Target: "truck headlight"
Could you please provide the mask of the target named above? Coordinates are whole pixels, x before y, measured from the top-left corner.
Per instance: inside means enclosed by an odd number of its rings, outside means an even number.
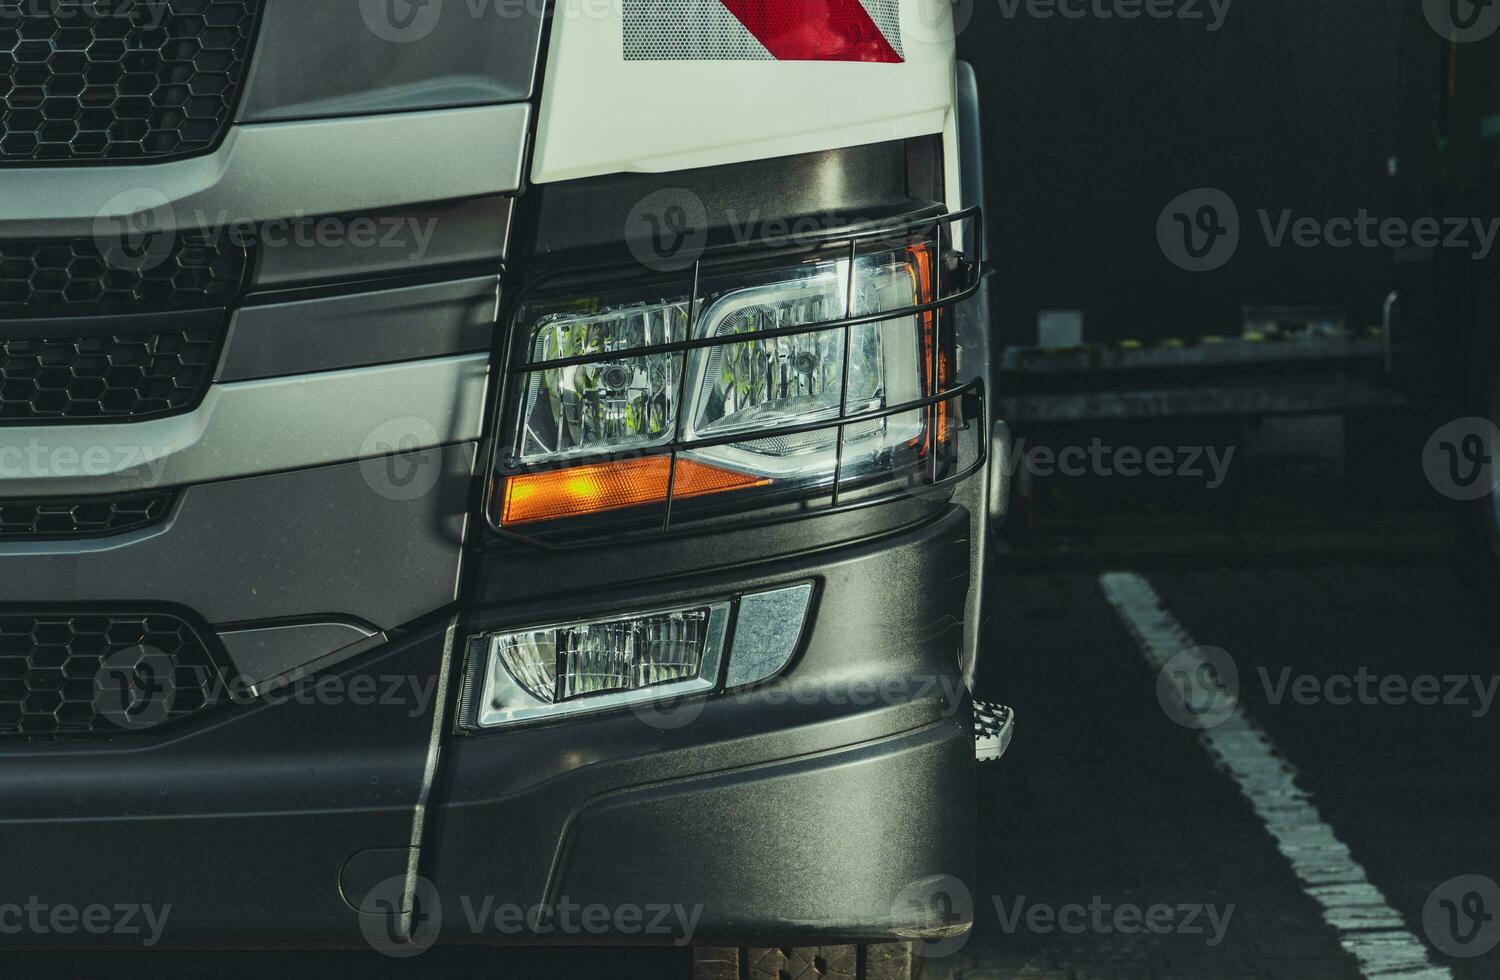
[[[623,510],[701,501],[733,492],[736,507],[747,505],[754,493],[808,495],[910,470],[931,461],[947,440],[948,408],[942,401],[952,360],[934,281],[941,239],[930,222],[926,239],[787,251],[751,262],[703,264],[694,278],[625,289],[569,291],[527,300],[517,312],[518,359],[510,379],[509,437],[497,454],[498,478],[491,499],[491,518],[501,529]]]

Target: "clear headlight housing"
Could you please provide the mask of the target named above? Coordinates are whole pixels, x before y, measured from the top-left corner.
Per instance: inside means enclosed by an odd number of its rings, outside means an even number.
[[[631,509],[642,518],[744,506],[753,500],[843,493],[849,487],[931,466],[948,438],[948,406],[941,400],[952,366],[935,277],[940,234],[929,239],[787,253],[745,264],[704,264],[696,277],[639,288],[532,300],[518,310],[520,362],[511,377],[510,442],[499,449],[491,515],[501,529]]]
[[[489,727],[559,717],[711,691],[719,684],[732,603],[724,601],[476,636],[471,665],[473,706],[466,712],[475,727]]]

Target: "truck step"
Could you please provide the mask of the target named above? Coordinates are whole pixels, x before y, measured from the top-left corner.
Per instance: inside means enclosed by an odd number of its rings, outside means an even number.
[[[974,700],[974,732],[976,760],[980,762],[991,762],[999,760],[1006,753],[1011,741],[1014,728],[1014,712],[1010,707],[991,702]]]

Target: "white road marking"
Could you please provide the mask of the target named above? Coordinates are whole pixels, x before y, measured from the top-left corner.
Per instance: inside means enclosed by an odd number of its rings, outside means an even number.
[[[1337,931],[1342,946],[1357,958],[1364,976],[1411,978],[1415,980],[1452,980],[1450,971],[1433,963],[1423,942],[1405,928],[1403,918],[1393,909],[1296,783],[1298,772],[1279,754],[1269,736],[1237,707],[1221,724],[1200,731],[1204,744],[1230,774],[1275,839],[1308,894],[1322,907],[1324,919]],[[1147,579],[1135,573],[1115,572],[1100,576],[1100,586],[1155,669],[1160,671],[1168,660],[1199,645],[1166,609]]]

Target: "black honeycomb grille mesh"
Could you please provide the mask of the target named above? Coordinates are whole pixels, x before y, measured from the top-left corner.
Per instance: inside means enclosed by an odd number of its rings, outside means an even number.
[[[25,164],[172,158],[212,149],[227,127],[245,73],[260,0],[0,0],[0,163]]]
[[[181,618],[164,614],[0,613],[0,736],[118,735],[149,730],[190,716],[223,701],[225,686],[211,654],[196,630]]]
[[[0,319],[58,316],[79,316],[199,308],[220,308],[230,305],[242,291],[250,262],[249,249],[232,241],[232,236],[185,232],[169,240],[154,240],[136,256],[126,251],[123,243],[109,240],[111,236],[87,239],[22,240],[0,241]]]
[[[137,334],[67,337],[0,338],[0,424],[64,421],[144,419],[172,413],[193,407],[211,380],[222,331],[217,325]]]
[[[163,521],[171,509],[173,494],[169,492],[154,492],[145,494],[85,500],[0,501],[0,541],[111,535],[145,528]]]

